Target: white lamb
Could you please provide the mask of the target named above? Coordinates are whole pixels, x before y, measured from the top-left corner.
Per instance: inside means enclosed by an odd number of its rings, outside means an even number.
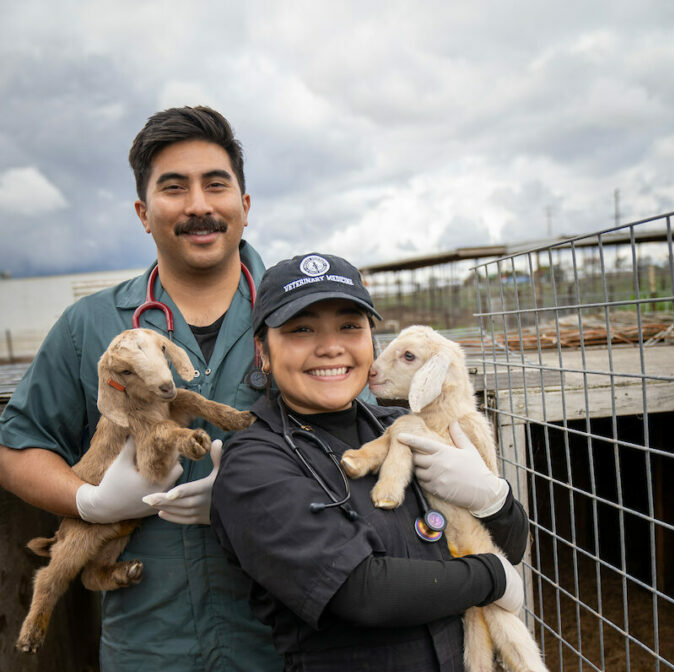
[[[374,504],[381,508],[391,509],[400,505],[413,474],[412,450],[396,438],[401,433],[423,434],[452,444],[448,426],[456,420],[476,447],[489,469],[496,474],[496,451],[491,428],[486,419],[477,409],[473,390],[460,346],[427,327],[413,326],[405,329],[378,357],[372,368],[371,381],[378,397],[390,399],[408,399],[412,413],[397,419],[380,438],[366,444],[359,450],[346,451],[341,462],[349,476],[356,478],[378,470],[379,478],[371,493]],[[524,624],[517,615],[493,604],[482,608],[472,607],[464,613],[464,662],[468,672],[493,672],[495,651],[512,672],[547,672],[536,643]],[[478,553],[503,553],[492,540],[488,531],[469,511],[427,494],[430,506],[442,512],[447,520],[446,536],[451,553],[456,556]]]

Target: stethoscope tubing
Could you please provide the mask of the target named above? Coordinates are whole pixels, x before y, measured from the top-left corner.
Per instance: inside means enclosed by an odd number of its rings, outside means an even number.
[[[280,394],[277,401],[280,413],[283,437],[285,442],[330,499],[332,503],[321,503],[311,502],[310,507],[310,512],[317,513],[331,507],[339,507],[352,522],[361,516],[348,504],[351,494],[348,479],[345,473],[331,448],[315,434],[305,429],[298,420],[288,414]],[[315,443],[330,458],[336,467],[342,479],[345,490],[345,496],[339,499],[317,471],[308,461],[294,441],[292,436],[298,434]],[[433,542],[438,540],[441,536],[445,526],[444,516],[430,508],[422,490],[415,478],[412,478],[411,484],[423,514],[415,523],[416,534],[425,541]],[[358,399],[354,399],[358,407],[381,433],[385,432],[384,426],[368,407]],[[290,418],[297,424],[298,428],[290,428]],[[442,526],[435,523],[439,515],[442,520]]]
[[[145,301],[139,306],[135,310],[132,317],[132,328],[140,328],[140,316],[148,310],[155,309],[161,310],[165,315],[168,338],[173,341],[174,325],[174,320],[172,310],[164,303],[157,300],[154,295],[154,284],[158,276],[158,264],[155,264],[150,273],[146,289]],[[240,263],[241,271],[245,278],[249,289],[250,296],[251,310],[254,308],[257,296],[254,280],[250,271],[242,260]],[[261,355],[256,343],[255,347],[254,362],[256,369],[259,369],[261,365]]]

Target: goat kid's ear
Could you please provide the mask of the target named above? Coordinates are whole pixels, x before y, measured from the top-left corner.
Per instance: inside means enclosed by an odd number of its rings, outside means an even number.
[[[411,382],[409,394],[409,404],[412,412],[419,412],[426,406],[436,399],[441,393],[444,381],[448,372],[451,360],[447,354],[443,352],[434,354],[414,375]]]
[[[172,341],[165,337],[160,336],[167,355],[173,364],[178,374],[183,380],[188,381],[193,380],[195,373],[195,369],[186,352]]]
[[[104,363],[105,354],[98,365],[98,378],[99,376],[97,405],[101,415],[105,417],[115,424],[127,428],[129,424],[126,410],[127,406],[127,400],[126,393],[116,389],[109,385],[108,381],[112,376],[112,372]]]

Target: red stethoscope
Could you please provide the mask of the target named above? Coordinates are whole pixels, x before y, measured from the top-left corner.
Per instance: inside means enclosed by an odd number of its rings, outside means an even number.
[[[145,302],[138,306],[132,317],[132,328],[140,328],[140,317],[145,311],[155,309],[161,310],[165,315],[168,338],[173,341],[174,323],[172,311],[166,304],[155,299],[153,288],[158,274],[158,265],[155,265],[150,274],[147,285]],[[254,367],[245,377],[245,382],[256,391],[265,389],[267,382],[267,375],[261,369],[261,357],[256,344],[255,348]],[[250,295],[251,309],[255,306],[256,290],[252,275],[246,265],[241,261],[241,270],[248,284]]]

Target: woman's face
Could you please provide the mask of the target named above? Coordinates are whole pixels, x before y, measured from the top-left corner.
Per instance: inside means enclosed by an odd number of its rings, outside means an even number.
[[[268,329],[268,353],[263,355],[264,364],[269,367],[287,405],[299,413],[308,414],[344,410],[350,407],[353,400],[365,387],[373,357],[372,336],[368,318],[364,311],[351,301],[333,298],[313,304],[280,327]]]

